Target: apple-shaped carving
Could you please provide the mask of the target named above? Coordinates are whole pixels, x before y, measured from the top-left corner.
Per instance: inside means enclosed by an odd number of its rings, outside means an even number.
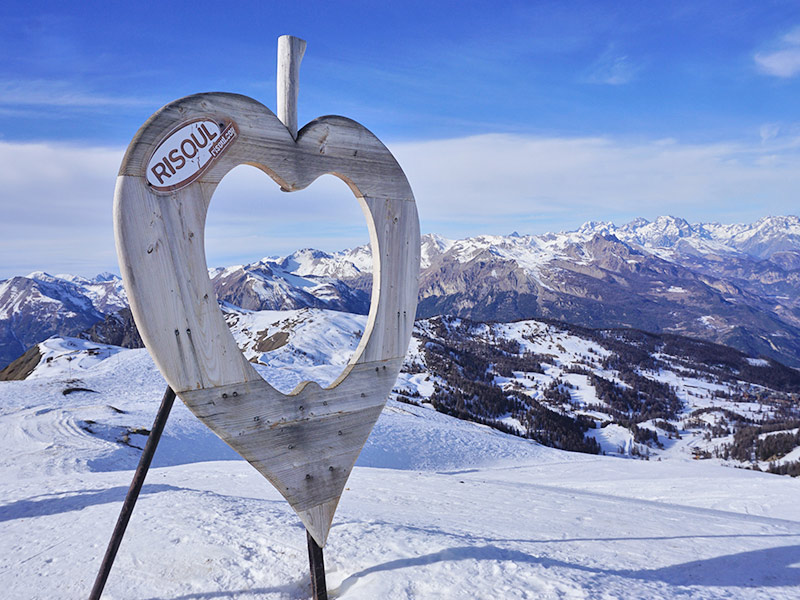
[[[176,100],[155,113],[136,134],[122,162],[115,191],[114,224],[119,262],[136,324],[161,373],[190,410],[266,477],[290,503],[320,547],[324,545],[339,498],[356,459],[384,405],[399,372],[409,342],[416,309],[419,265],[419,225],[414,197],[402,169],[385,146],[363,126],[345,117],[321,117],[301,128],[296,139],[267,107],[246,96],[209,92]],[[323,174],[333,174],[347,183],[364,211],[370,234],[374,270],[371,310],[362,340],[342,375],[326,389],[307,381],[285,396],[265,382],[239,350],[219,310],[205,261],[204,232],[206,212],[216,187],[225,174],[240,164],[250,164],[266,172],[284,191],[302,190]]]

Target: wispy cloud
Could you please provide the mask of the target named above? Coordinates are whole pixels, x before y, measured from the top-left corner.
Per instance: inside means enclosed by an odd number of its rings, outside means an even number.
[[[781,131],[780,125],[776,123],[764,123],[759,129],[759,133],[762,143],[765,144],[778,137]]]
[[[39,79],[23,81],[7,80],[0,80],[0,105],[11,106],[39,106],[83,108],[100,108],[104,107],[113,108],[148,106],[158,105],[158,101],[146,98],[111,96],[103,94],[94,93],[78,88],[72,82]]]
[[[611,85],[621,85],[626,84],[634,80],[640,69],[627,54],[622,54],[610,49],[605,52],[591,65],[585,78],[588,83]]]
[[[105,271],[118,271],[112,228],[112,204],[117,172],[124,152],[123,148],[86,147],[55,143],[17,143],[0,141],[0,271],[0,279],[33,271],[70,272],[88,276]],[[205,243],[209,265],[217,266],[256,260],[268,255],[286,254],[302,247],[336,250],[369,242],[369,232],[361,208],[345,183],[332,176],[323,176],[307,190],[287,195],[263,172],[248,166],[240,166],[224,178],[213,197],[206,224]]]
[[[760,71],[766,74],[783,78],[790,78],[800,73],[800,26],[779,38],[770,51],[758,52],[754,55],[754,59]]]

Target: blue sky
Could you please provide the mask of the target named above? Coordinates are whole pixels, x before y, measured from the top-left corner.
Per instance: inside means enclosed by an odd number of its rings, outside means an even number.
[[[158,2],[6,3],[0,10],[0,202],[0,278],[37,269],[85,274],[116,269],[110,213],[115,174],[123,152],[138,127],[164,103],[203,90],[249,94],[274,109],[276,38],[288,32],[309,41],[300,76],[299,124],[324,114],[342,114],[362,122],[388,144],[403,165],[417,197],[423,229],[456,238],[483,233],[541,232],[576,228],[588,219],[622,221],[671,213],[695,221],[750,221],[769,214],[797,213],[800,178],[800,5],[796,2],[428,2]],[[208,264],[228,264],[308,246],[332,250],[367,241],[363,217],[343,184],[327,180],[296,196],[281,195],[264,175],[242,166],[225,179],[213,201],[207,232]]]

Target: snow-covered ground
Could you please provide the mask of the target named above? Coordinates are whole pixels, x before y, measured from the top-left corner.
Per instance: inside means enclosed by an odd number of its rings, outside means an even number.
[[[800,598],[800,480],[692,461],[635,461],[562,452],[419,407],[390,401],[367,444],[344,494],[325,551],[329,596],[343,599],[514,598]],[[63,340],[52,342],[40,368],[28,381],[0,383],[0,584],[6,599],[86,598],[139,456],[139,450],[157,409],[165,385],[144,350],[115,350]],[[304,532],[300,521],[274,489],[177,402],[108,582],[105,599],[308,598],[310,590]]]

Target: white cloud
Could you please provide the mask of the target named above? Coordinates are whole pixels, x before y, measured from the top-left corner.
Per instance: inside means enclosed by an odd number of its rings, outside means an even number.
[[[333,251],[368,243],[369,234],[365,218],[357,200],[344,182],[331,175],[321,177],[305,190],[289,193],[281,192],[278,186],[266,174],[251,166],[239,166],[228,174],[219,185],[210,204],[206,225],[206,254],[209,265],[218,266],[254,261],[268,255],[287,254],[302,247],[312,247],[328,251]]]
[[[754,59],[760,70],[767,74],[783,78],[790,78],[800,73],[800,26],[781,37],[772,50],[764,52],[759,52],[754,55]]]
[[[88,276],[104,271],[118,271],[112,228],[112,207],[115,182],[124,149],[87,147],[50,143],[13,143],[0,141],[0,279],[37,270],[44,270],[52,273],[67,272]],[[206,245],[209,264],[214,266],[256,260],[267,255],[288,253],[302,247],[311,246],[327,250],[335,250],[368,242],[369,235],[365,219],[358,203],[346,185],[332,176],[323,176],[307,190],[290,194],[283,193],[265,174],[251,167],[242,166],[230,173],[219,186],[210,207],[206,229]]]
[[[84,107],[96,108],[101,107],[124,107],[151,106],[155,103],[152,99],[129,97],[119,97],[93,93],[75,87],[72,83],[64,81],[39,79],[41,80],[0,80],[0,105],[13,106],[50,106],[79,108]]]
[[[537,232],[561,227],[573,228],[590,219],[650,217],[668,213],[699,220],[736,218],[755,219],[765,214],[796,212],[800,175],[800,159],[794,139],[782,145],[756,142],[750,146],[736,142],[700,145],[682,144],[672,140],[624,141],[607,138],[542,138],[505,135],[483,135],[469,138],[391,145],[412,184],[423,220],[434,230],[461,229],[463,235],[483,232],[502,233],[527,227]],[[542,228],[537,221],[549,224]]]
[[[619,54],[609,50],[602,55],[590,68],[586,77],[586,81],[590,83],[613,85],[621,85],[626,84],[632,81],[640,69],[631,60],[628,55]]]
[[[575,228],[587,220],[624,220],[670,213],[692,220],[743,221],[771,214],[796,213],[800,186],[800,141],[766,134],[766,139],[754,138],[751,143],[684,144],[671,139],[631,141],[608,138],[555,138],[503,135],[486,135],[454,139],[389,144],[414,188],[423,229],[458,238],[481,233],[541,232]],[[0,278],[39,269],[88,275],[116,268],[111,216],[114,183],[123,152],[122,148],[91,148],[48,143],[32,144],[0,142]],[[309,246],[332,250],[364,243],[368,237],[364,216],[344,183],[326,176],[303,192],[284,194],[261,171],[241,166],[224,179],[212,203],[206,230],[207,253],[211,265],[230,264]]]
[[[762,71],[768,74],[784,78],[789,78],[794,76],[800,72],[800,46],[765,54],[760,52],[755,55],[755,60]]]
[[[91,148],[45,143],[16,143],[0,142],[0,263],[0,278],[40,269],[59,272],[80,270],[84,275],[114,267],[115,255],[111,225],[111,210],[116,174],[124,152],[120,149]]]

